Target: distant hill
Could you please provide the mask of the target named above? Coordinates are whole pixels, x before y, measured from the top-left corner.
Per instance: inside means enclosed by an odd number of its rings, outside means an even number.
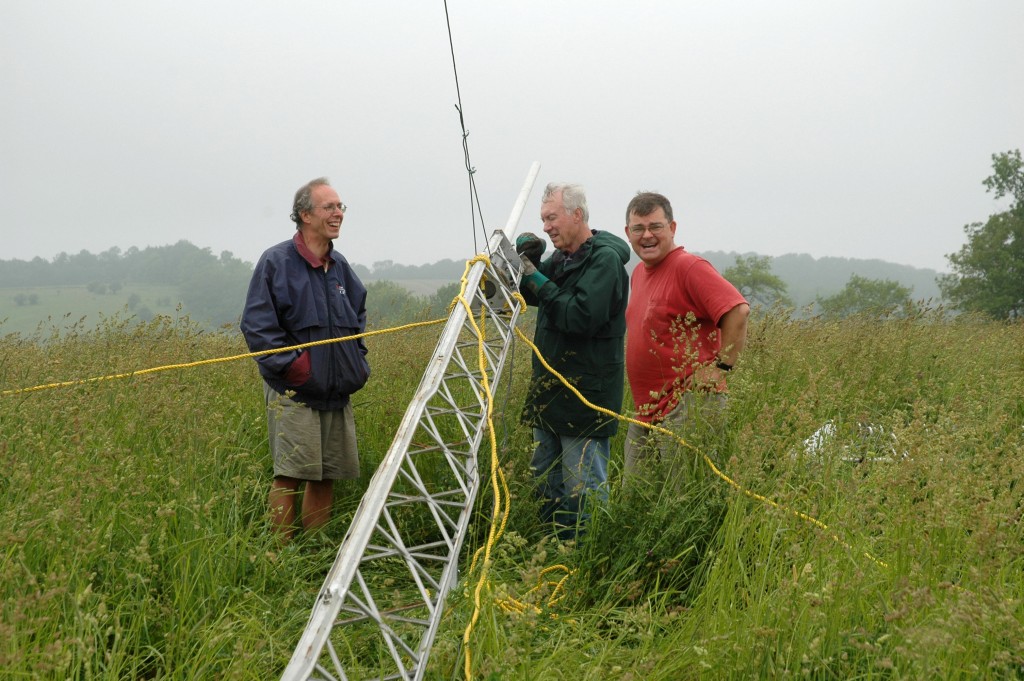
[[[814,258],[806,254],[787,254],[771,258],[772,272],[786,283],[789,294],[797,308],[813,303],[817,297],[828,297],[843,289],[853,274],[872,280],[891,280],[911,289],[911,299],[937,302],[942,298],[936,280],[940,273],[935,270],[891,263],[878,259],[857,259],[833,257]],[[721,272],[735,264],[737,256],[750,257],[758,254],[712,251],[699,254]]]
[[[142,249],[110,250],[96,255],[85,251],[72,255],[61,253],[49,262],[38,257],[32,261],[0,260],[0,334],[33,332],[40,325],[66,327],[80,319],[91,325],[99,316],[123,312],[144,321],[156,315],[186,315],[210,328],[236,325],[253,267],[227,252],[216,255],[182,240],[174,245]],[[889,279],[911,289],[912,299],[939,302],[940,294],[935,280],[939,272],[881,261],[829,257],[817,259],[802,253],[771,258],[772,271],[786,283],[788,292],[798,309],[841,291],[853,274],[870,279]],[[376,309],[369,312],[378,317],[391,307],[423,304],[441,288],[458,283],[465,270],[465,260],[445,259],[422,265],[404,265],[385,260],[369,266],[352,264],[364,283],[393,282],[413,296],[413,301],[390,300],[395,292],[384,286],[377,289]],[[754,253],[701,252],[721,272],[735,264],[737,256],[754,257]],[[630,269],[640,262],[634,255]]]
[[[911,299],[939,301],[941,296],[936,280],[939,274],[935,270],[891,263],[876,259],[860,259],[829,257],[817,258],[804,254],[789,254],[771,258],[772,271],[786,283],[790,297],[798,308],[813,303],[817,297],[828,297],[843,289],[853,273],[869,279],[892,280],[912,290]],[[417,295],[429,295],[445,284],[458,281],[464,272],[465,262],[447,259],[421,266],[395,264],[389,261],[375,263],[372,268],[355,264],[356,273],[365,281],[394,281]],[[721,272],[734,265],[738,256],[749,257],[759,254],[710,251],[699,253]],[[640,261],[634,254],[628,267],[631,271]]]
[[[239,260],[226,251],[218,255],[183,240],[172,245],[122,251],[116,247],[96,255],[84,250],[76,254],[59,253],[51,262],[38,257],[30,261],[0,259],[0,334],[34,332],[42,323],[42,329],[67,328],[80,320],[90,329],[100,317],[118,314],[147,322],[156,315],[187,316],[210,329],[236,323],[252,272],[252,265]]]

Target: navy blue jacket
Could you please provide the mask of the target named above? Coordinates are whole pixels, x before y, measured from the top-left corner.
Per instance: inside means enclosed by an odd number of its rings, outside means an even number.
[[[358,334],[366,329],[366,290],[342,254],[332,248],[328,256],[332,262],[328,270],[312,266],[299,252],[292,239],[267,249],[256,264],[248,291],[240,327],[251,352]],[[360,339],[313,346],[304,350],[268,354],[256,358],[262,378],[277,392],[294,391],[293,399],[314,409],[331,410],[343,407],[351,394],[363,387],[370,374],[365,343]],[[309,379],[298,385],[288,384],[285,379],[289,367],[304,351],[309,353],[310,366]]]

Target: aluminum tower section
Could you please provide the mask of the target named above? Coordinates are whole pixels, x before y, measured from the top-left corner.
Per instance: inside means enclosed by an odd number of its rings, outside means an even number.
[[[384,459],[377,468],[315,602],[309,622],[281,679],[422,679],[449,592],[457,582],[458,564],[480,482],[476,456],[487,429],[488,399],[484,376],[492,394],[497,390],[521,308],[515,294],[520,276],[520,260],[504,232],[496,230],[487,245],[488,261],[477,257],[467,271],[464,297],[473,314],[460,302],[451,312],[431,360]],[[527,181],[531,187],[539,166],[534,164]],[[516,203],[520,212],[529,185]]]

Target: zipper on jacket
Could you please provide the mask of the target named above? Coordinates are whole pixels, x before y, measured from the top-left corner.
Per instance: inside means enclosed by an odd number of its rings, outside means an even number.
[[[324,284],[325,299],[327,315],[327,337],[333,338],[333,330],[332,307],[328,274],[328,270],[321,270],[321,274]],[[328,355],[328,379],[327,386],[329,391],[335,390],[335,383],[334,378],[335,364],[332,357],[335,351],[334,344],[324,348]],[[333,397],[329,392],[327,398]]]

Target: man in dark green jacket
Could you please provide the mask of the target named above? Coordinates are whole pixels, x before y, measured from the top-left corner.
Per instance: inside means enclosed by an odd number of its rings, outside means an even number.
[[[588,210],[583,187],[571,184],[548,184],[542,198],[541,217],[545,231],[556,250],[550,258],[541,262],[546,243],[532,233],[521,234],[516,241],[524,266],[521,290],[528,304],[538,306],[535,342],[543,357],[590,402],[619,414],[623,400],[625,313],[629,284],[625,267],[631,251],[625,241],[611,233],[592,230],[588,224]],[[588,503],[606,500],[609,439],[617,432],[618,421],[586,406],[534,357],[532,378],[523,412],[523,423],[532,426],[537,445],[530,465],[538,482],[537,492],[542,501],[541,520],[554,523],[559,538],[574,539],[589,517]]]

